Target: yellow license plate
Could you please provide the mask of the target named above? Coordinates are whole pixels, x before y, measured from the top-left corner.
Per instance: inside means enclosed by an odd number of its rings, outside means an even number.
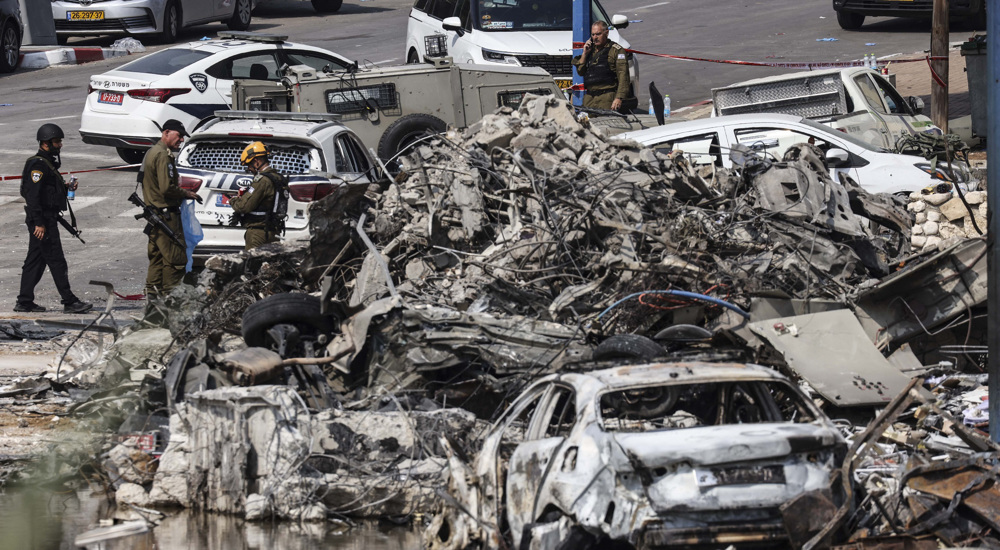
[[[567,89],[571,87],[572,87],[572,79],[556,79],[555,81],[557,85],[558,85],[560,89]]]
[[[72,21],[79,21],[100,20],[104,19],[104,11],[72,11],[66,13],[67,20]]]

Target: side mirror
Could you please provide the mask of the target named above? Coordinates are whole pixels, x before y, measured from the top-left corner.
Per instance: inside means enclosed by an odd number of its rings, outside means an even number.
[[[627,28],[629,24],[629,20],[627,16],[619,14],[616,14],[611,17],[611,25],[617,29],[623,29]]]
[[[461,21],[459,17],[452,16],[442,20],[442,26],[444,30],[457,32],[460,36],[464,35],[464,31]]]
[[[829,166],[834,167],[845,167],[850,165],[850,153],[843,149],[832,147],[826,153],[825,157]]]
[[[923,101],[920,97],[914,96],[909,96],[906,101],[913,112],[919,114],[924,110],[925,105]]]

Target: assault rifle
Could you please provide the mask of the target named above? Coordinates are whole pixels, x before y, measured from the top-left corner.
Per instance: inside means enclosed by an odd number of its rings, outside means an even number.
[[[162,217],[157,208],[149,206],[138,196],[136,192],[133,192],[128,199],[133,204],[138,207],[143,209],[143,213],[134,215],[136,220],[145,218],[148,223],[147,228],[143,231],[148,235],[154,226],[162,231],[179,245],[185,246],[178,236],[170,227]]]
[[[62,225],[70,234],[78,239],[81,243],[86,244],[82,237],[81,238],[82,231],[77,228],[60,215],[56,215],[56,221]]]

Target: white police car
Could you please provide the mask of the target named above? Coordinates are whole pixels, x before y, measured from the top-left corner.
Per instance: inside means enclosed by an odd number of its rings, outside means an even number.
[[[289,178],[289,199],[283,240],[308,240],[309,234],[309,204],[326,196],[344,183],[369,183],[377,180],[377,165],[354,132],[339,122],[339,115],[302,113],[245,111],[227,111],[202,126],[191,135],[178,154],[179,186],[199,193],[202,203],[196,205],[196,216],[202,227],[205,238],[195,247],[194,256],[199,262],[214,254],[236,252],[244,248],[244,228],[229,226],[234,211],[228,202],[244,187],[249,186],[253,178],[240,163],[240,156],[245,147],[255,141],[262,141],[268,149],[271,166]]]
[[[86,103],[82,115],[80,133],[85,143],[116,147],[123,160],[132,163],[140,162],[146,150],[160,138],[161,132],[158,125],[169,119],[182,121],[189,133],[212,117],[214,111],[230,109],[233,80],[246,79],[280,81],[279,68],[285,65],[307,65],[318,70],[325,68],[332,72],[355,66],[348,59],[324,49],[284,41],[288,37],[248,33],[219,33],[219,39],[195,42],[168,48],[147,55],[111,71],[91,77]]]

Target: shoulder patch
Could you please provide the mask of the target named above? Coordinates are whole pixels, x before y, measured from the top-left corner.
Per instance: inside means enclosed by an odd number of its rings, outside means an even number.
[[[37,183],[42,179],[43,175],[44,175],[42,171],[37,170],[33,170],[32,172],[31,170],[30,176],[33,182]]]
[[[625,60],[626,58],[626,54],[624,53],[620,53],[617,55],[617,59],[620,60]]]

